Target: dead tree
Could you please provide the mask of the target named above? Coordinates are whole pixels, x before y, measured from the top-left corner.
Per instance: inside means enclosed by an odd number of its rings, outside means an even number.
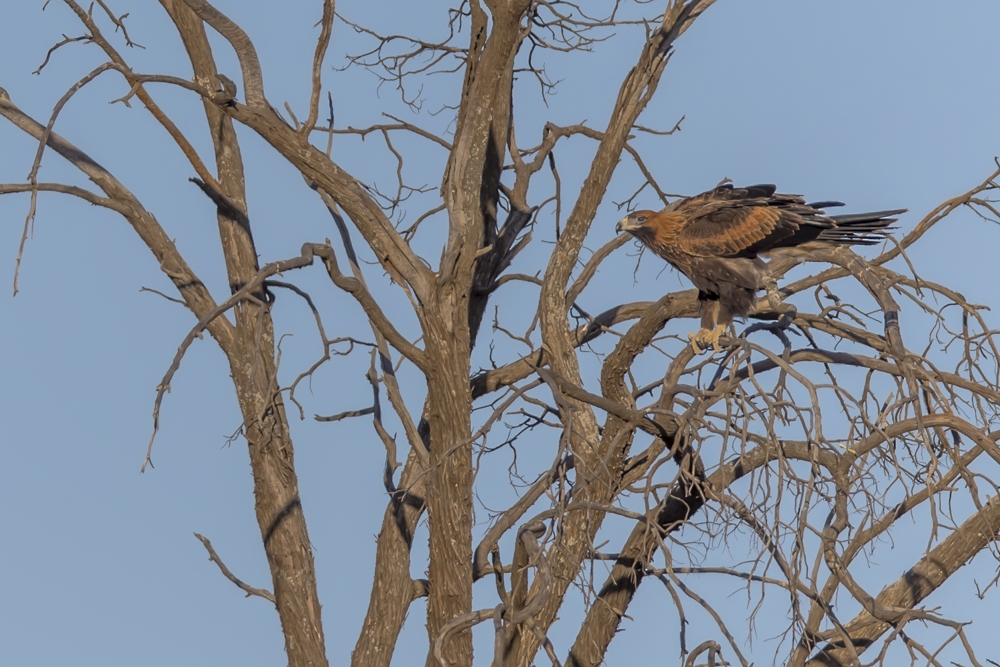
[[[665,206],[669,200],[639,151],[648,129],[637,125],[681,36],[715,0],[675,0],[591,17],[573,3],[520,0],[471,0],[450,11],[445,41],[387,35],[336,16],[333,0],[324,1],[312,71],[312,94],[301,121],[287,104],[288,120],[268,97],[254,44],[242,28],[204,0],[160,0],[189,57],[193,73],[142,74],[130,66],[122,48],[134,46],[122,20],[99,0],[100,11],[66,0],[86,34],[54,46],[101,49],[107,61],[81,78],[42,121],[0,90],[0,115],[39,143],[27,184],[0,184],[0,194],[27,193],[26,235],[39,195],[52,192],[77,197],[127,219],[193,315],[193,325],[159,386],[154,407],[154,436],[164,395],[192,342],[206,331],[228,358],[253,472],[256,514],[272,577],[272,591],[252,588],[225,567],[207,539],[200,537],[223,573],[246,591],[276,604],[291,666],[327,664],[314,562],[299,492],[286,406],[299,383],[325,366],[340,341],[372,358],[364,384],[374,393],[373,405],[324,419],[372,418],[373,440],[385,447],[387,504],[379,535],[371,598],[352,660],[358,666],[388,666],[412,601],[427,596],[427,665],[471,665],[473,626],[492,622],[495,665],[600,665],[640,583],[659,586],[678,611],[667,623],[681,635],[680,664],[750,664],[745,641],[765,600],[783,599],[789,618],[775,661],[790,665],[849,665],[896,646],[935,664],[935,648],[921,642],[922,627],[942,625],[978,665],[961,623],[925,609],[921,601],[992,542],[1000,530],[1000,506],[994,464],[999,463],[1000,353],[981,308],[946,286],[922,279],[904,252],[960,206],[994,219],[998,171],[907,227],[901,239],[867,262],[849,250],[826,251],[807,258],[812,273],[788,283],[782,279],[804,259],[771,264],[776,285],[723,355],[697,359],[679,336],[698,309],[694,291],[671,292],[654,302],[601,303],[591,283],[600,266],[629,263],[609,225],[593,226],[620,160],[632,159]],[[60,110],[75,93],[99,76],[121,77],[124,102],[138,98],[190,162],[191,179],[215,207],[231,294],[213,296],[194,273],[151,211],[114,175],[55,131]],[[516,79],[534,80],[545,96],[553,85],[539,65],[541,54],[592,48],[623,27],[645,32],[605,127],[541,125],[526,148],[515,133]],[[303,177],[338,227],[337,240],[302,239],[301,255],[258,263],[236,126],[254,131]],[[459,96],[442,103],[447,135],[395,117],[363,128],[337,126],[321,80],[335,22],[370,38],[373,47],[335,64],[369,69],[416,108],[420,77],[449,72],[461,81]],[[306,300],[322,335],[323,355],[288,386],[279,382],[272,305],[285,296]],[[905,575],[876,592],[857,582],[857,561],[918,507],[927,508],[922,551]],[[548,464],[518,473],[526,483],[513,504],[476,525],[476,484],[509,474],[489,453],[527,443],[547,453]],[[295,278],[320,267],[334,288],[351,296],[370,325],[370,341],[327,337],[322,314]],[[364,138],[382,137],[397,184],[387,193],[347,172],[331,149],[333,137]],[[153,97],[160,86],[181,87],[203,106],[216,162],[203,158]],[[567,199],[557,170],[556,147],[571,140],[594,142],[593,159],[578,196]],[[586,591],[584,620],[566,646],[552,642],[550,632],[574,584]],[[437,188],[411,185],[403,174],[430,147],[448,154]],[[752,610],[717,608],[697,590],[720,577],[747,591]],[[38,180],[40,165],[56,153],[91,179],[93,189]],[[509,323],[488,313],[512,288],[535,290],[535,306]],[[221,34],[240,60],[239,85],[218,72],[207,31]],[[426,581],[410,578],[413,536],[425,516],[430,534]],[[685,605],[703,606],[716,626],[697,630],[709,640],[688,649]],[[602,551],[602,523],[612,514],[635,525],[627,539]],[[512,341],[524,348],[476,370],[474,352]],[[926,332],[900,326],[900,301],[926,314]],[[406,400],[398,379],[403,373],[422,378],[422,404]],[[410,311],[390,312],[377,297],[389,288],[403,295]],[[383,395],[403,430],[399,444],[383,424]],[[473,608],[475,582],[496,597],[488,608]],[[551,245],[531,241],[539,224],[555,230]],[[406,155],[392,143],[399,135],[419,139]],[[850,600],[862,609],[852,619],[839,612]],[[439,256],[418,253],[420,234]],[[587,239],[602,247],[585,255]]]

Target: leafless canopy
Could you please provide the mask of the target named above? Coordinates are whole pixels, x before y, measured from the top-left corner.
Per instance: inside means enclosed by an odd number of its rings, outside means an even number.
[[[427,665],[471,665],[473,626],[487,622],[495,634],[493,665],[600,665],[640,584],[657,588],[677,614],[658,622],[682,639],[677,664],[749,664],[748,643],[763,608],[788,617],[773,661],[791,665],[843,665],[879,662],[902,647],[914,661],[936,663],[941,644],[956,643],[979,666],[962,624],[924,607],[922,601],[992,542],[1000,530],[1000,495],[993,470],[1000,461],[1000,351],[982,309],[946,286],[922,279],[905,252],[961,206],[994,220],[998,172],[905,227],[905,235],[868,262],[849,250],[818,252],[794,283],[783,280],[795,261],[772,263],[775,284],[757,305],[754,319],[720,356],[695,359],[672,321],[696,316],[694,291],[667,294],[655,302],[609,303],[591,279],[613,260],[628,272],[624,235],[588,254],[583,247],[620,160],[631,160],[645,178],[633,188],[670,202],[641,155],[642,138],[676,129],[637,126],[680,37],[715,0],[615,4],[597,18],[569,1],[469,0],[448,13],[438,38],[385,34],[342,17],[331,0],[322,3],[308,104],[300,114],[268,98],[255,46],[243,29],[204,0],[159,0],[184,45],[195,75],[137,73],[122,53],[134,46],[124,22],[101,0],[89,9],[66,0],[85,33],[54,45],[41,67],[55,67],[62,49],[99,48],[107,61],[82,77],[41,121],[0,90],[0,115],[39,142],[27,184],[0,184],[0,194],[27,193],[26,236],[41,192],[70,195],[125,217],[192,313],[193,326],[160,384],[154,407],[154,436],[165,392],[190,345],[206,331],[229,359],[253,471],[255,509],[272,576],[272,592],[244,585],[200,535],[222,572],[247,593],[276,604],[292,667],[327,664],[313,556],[299,493],[285,401],[300,404],[294,390],[341,355],[366,355],[366,377],[343,377],[374,397],[370,405],[342,407],[325,422],[372,418],[372,444],[385,448],[387,505],[380,531],[370,601],[352,659],[358,666],[388,666],[412,601],[427,596]],[[55,131],[56,119],[71,96],[99,76],[122,78],[122,103],[138,98],[190,162],[192,182],[215,204],[231,293],[217,298],[200,281],[151,211],[114,175]],[[301,174],[337,226],[336,242],[304,239],[300,255],[258,264],[237,132],[240,125],[256,133]],[[621,83],[607,125],[535,126],[525,148],[515,134],[516,92],[555,104],[543,54],[594,49],[620,29],[637,36],[634,66]],[[440,133],[390,115],[363,129],[338,125],[321,79],[328,66],[368,69],[416,111],[424,106],[423,84],[453,74],[461,93],[425,117],[447,119]],[[322,340],[321,355],[289,384],[279,383],[272,305],[285,296],[308,304]],[[913,518],[921,546],[903,577],[866,587],[857,573],[904,517]],[[371,329],[368,339],[335,331],[297,277],[317,271],[317,258],[332,288],[352,297]],[[161,86],[180,87],[202,105],[213,142],[214,162],[201,156],[152,95]],[[594,156],[585,181],[562,188],[555,149],[569,141],[593,143]],[[476,525],[477,489],[498,480],[518,491],[515,500]],[[38,180],[39,168],[55,153],[77,168],[94,184],[92,189]],[[325,65],[335,22],[368,38],[371,48]],[[359,180],[342,166],[354,151],[371,151],[394,185]],[[238,84],[219,73],[207,34],[221,34],[239,59]],[[430,535],[426,580],[411,580],[413,535],[425,517]],[[556,616],[582,600],[582,620],[571,642],[553,641]],[[721,607],[699,591],[728,583],[751,603]],[[531,312],[495,309],[512,290],[538,306]],[[442,173],[427,177],[427,151],[447,156]],[[688,628],[690,608],[701,608],[713,624]],[[609,544],[604,520],[632,530]],[[382,295],[394,290],[409,307],[386,309]],[[418,401],[400,383],[403,378],[420,379]],[[900,320],[900,304],[926,317]],[[609,220],[589,240],[610,238]],[[382,418],[401,424],[399,443]],[[531,449],[512,469],[508,454]],[[430,185],[411,181],[416,164]]]

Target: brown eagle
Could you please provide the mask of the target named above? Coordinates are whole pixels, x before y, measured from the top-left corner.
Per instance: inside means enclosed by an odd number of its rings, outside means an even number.
[[[757,185],[737,189],[728,184],[695,196],[676,201],[661,212],[645,210],[633,212],[618,223],[616,230],[631,234],[690,279],[698,289],[701,318],[701,330],[688,335],[696,355],[709,345],[719,352],[718,340],[735,317],[746,317],[755,301],[755,294],[769,270],[760,255],[772,256],[846,245],[874,245],[884,240],[893,216],[907,211],[903,209],[829,217],[822,209],[844,205],[840,202],[828,201],[807,204],[800,196],[775,193],[775,185]]]

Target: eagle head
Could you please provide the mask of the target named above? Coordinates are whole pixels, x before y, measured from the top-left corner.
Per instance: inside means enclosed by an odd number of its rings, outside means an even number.
[[[619,221],[616,226],[616,233],[627,232],[633,234],[642,227],[656,214],[652,211],[646,210],[640,210],[632,213]]]

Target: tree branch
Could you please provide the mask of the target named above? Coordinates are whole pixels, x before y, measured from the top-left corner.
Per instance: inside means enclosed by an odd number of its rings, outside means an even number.
[[[235,584],[242,590],[246,592],[246,598],[255,595],[268,600],[272,603],[276,604],[276,600],[273,594],[264,589],[258,589],[250,586],[239,579],[227,568],[212,546],[209,540],[198,533],[194,533],[195,537],[202,542],[209,554],[210,558],[209,560],[215,562],[224,576]]]

